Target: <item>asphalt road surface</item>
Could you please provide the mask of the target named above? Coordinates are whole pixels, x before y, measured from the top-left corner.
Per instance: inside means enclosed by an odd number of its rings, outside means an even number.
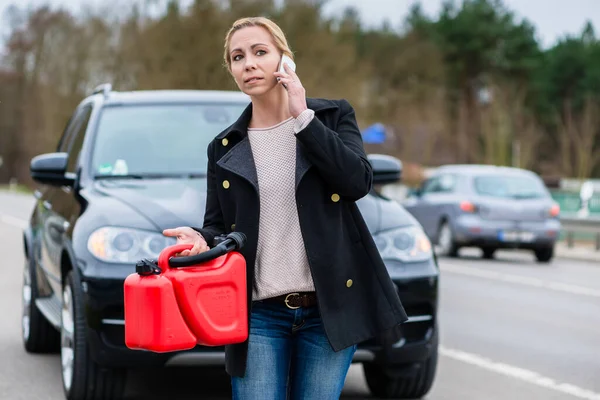
[[[557,259],[549,265],[538,265],[528,253],[500,252],[492,262],[480,259],[477,251],[465,251],[460,259],[441,259],[441,346],[438,372],[434,386],[426,400],[540,400],[575,399],[600,400],[600,266],[596,263]],[[21,231],[31,209],[32,200],[28,197],[0,192],[0,251],[1,259],[0,302],[2,309],[0,326],[0,399],[15,400],[63,400],[59,355],[40,356],[27,354],[23,348],[20,335],[21,273],[23,266]],[[127,399],[227,399],[231,398],[228,379],[223,372],[192,368],[158,370],[152,375],[132,372],[127,387]],[[371,399],[360,365],[353,365],[349,373],[342,399]]]

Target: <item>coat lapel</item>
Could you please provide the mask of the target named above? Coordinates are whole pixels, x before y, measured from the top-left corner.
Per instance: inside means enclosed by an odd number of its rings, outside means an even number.
[[[295,189],[297,190],[299,184],[305,173],[309,170],[312,165],[311,161],[307,158],[299,143],[296,143],[296,160],[295,183]]]
[[[256,169],[248,135],[247,135],[218,161],[217,165],[224,169],[229,171],[247,180],[255,189],[258,194],[258,181]]]
[[[217,140],[235,136],[241,137],[241,140],[217,162],[218,166],[235,174],[245,179],[255,188],[258,194],[258,179],[250,142],[247,133],[247,128],[252,116],[252,104],[249,104],[236,122],[217,136]],[[303,177],[310,168],[312,164],[302,149],[298,142],[296,145],[296,161],[295,178],[296,190]],[[315,111],[315,118],[317,118],[317,113],[326,109],[338,108],[337,104],[329,100],[311,98],[307,98],[307,107]]]
[[[306,172],[312,167],[312,163],[305,154],[301,147],[300,143],[296,143],[296,162],[295,185],[296,191],[298,188],[298,186]],[[315,118],[317,118],[317,113],[326,109],[334,108],[338,108],[337,104],[328,100],[323,99],[307,98],[307,104],[308,108],[315,111]]]
[[[231,142],[236,144],[224,155],[216,162],[218,166],[243,178],[249,182],[255,189],[258,194],[258,182],[256,169],[250,144],[247,133],[247,128],[252,116],[252,104],[250,103],[235,122],[227,129],[220,133],[216,138],[220,141],[226,138]]]

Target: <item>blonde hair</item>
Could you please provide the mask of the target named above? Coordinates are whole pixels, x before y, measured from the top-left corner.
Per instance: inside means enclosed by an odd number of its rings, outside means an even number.
[[[231,71],[231,58],[229,50],[231,38],[235,32],[244,28],[257,26],[265,29],[270,33],[277,48],[284,54],[288,56],[293,60],[294,59],[293,54],[287,42],[285,35],[279,26],[271,20],[265,17],[247,17],[236,20],[226,35],[224,49],[224,59],[226,67]]]

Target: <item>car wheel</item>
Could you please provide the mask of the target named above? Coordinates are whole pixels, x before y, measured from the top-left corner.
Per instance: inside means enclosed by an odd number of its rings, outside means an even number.
[[[485,259],[493,259],[494,257],[494,255],[497,249],[496,248],[492,248],[487,247],[483,248],[482,247],[483,257]]]
[[[58,352],[60,345],[60,338],[58,330],[48,321],[36,306],[35,301],[38,297],[37,282],[35,274],[35,267],[32,261],[28,260],[26,256],[23,272],[22,295],[22,337],[25,350],[31,353],[51,353]]]
[[[539,248],[534,250],[535,255],[538,262],[543,263],[549,263],[553,257],[554,249],[554,247],[546,247],[542,248]]]
[[[98,365],[92,360],[87,347],[85,318],[83,311],[83,299],[80,282],[75,273],[70,270],[63,284],[61,322],[61,358],[63,389],[68,400],[117,400],[122,398],[126,380],[126,370],[105,368]]]
[[[392,375],[385,372],[385,368],[377,364],[364,364],[363,367],[368,387],[372,394],[379,398],[410,399],[420,399],[428,393],[433,384],[437,367],[438,357],[438,336],[436,332],[433,342],[433,347],[429,358],[422,362],[412,366],[408,366],[406,373],[396,373]]]
[[[444,221],[439,229],[438,236],[438,251],[440,256],[456,257],[458,254],[458,247],[454,239],[454,235],[450,226],[448,222]]]

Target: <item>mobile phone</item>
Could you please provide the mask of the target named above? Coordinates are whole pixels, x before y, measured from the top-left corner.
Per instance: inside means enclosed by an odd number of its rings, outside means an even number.
[[[294,72],[296,69],[296,65],[292,59],[288,56],[284,54],[285,55],[282,55],[278,71],[281,72],[285,73],[286,72],[283,65],[285,62]]]
[[[296,65],[292,59],[288,56],[284,54],[285,55],[282,55],[278,70],[279,72],[286,73],[286,72],[283,65],[287,64],[294,72],[296,68]],[[287,89],[287,85],[283,84],[283,88]],[[277,78],[277,82],[281,79]]]

